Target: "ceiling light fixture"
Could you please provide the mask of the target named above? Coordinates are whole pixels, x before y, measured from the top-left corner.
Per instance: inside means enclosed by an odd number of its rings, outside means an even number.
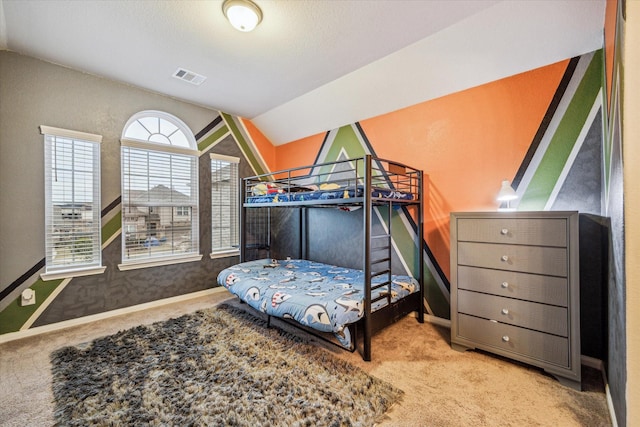
[[[240,31],[247,32],[251,31],[262,21],[262,11],[256,4],[249,0],[225,0],[222,5],[223,12],[226,18],[228,19],[232,26]]]

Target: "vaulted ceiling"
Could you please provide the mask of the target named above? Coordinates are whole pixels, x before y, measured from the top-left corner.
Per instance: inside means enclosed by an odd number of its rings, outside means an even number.
[[[0,49],[6,49],[154,91],[249,119],[276,145],[549,64],[602,48],[605,0],[254,0],[264,12],[263,22],[250,34],[233,30],[222,14],[222,0],[193,1],[187,0],[82,0],[0,0]],[[207,77],[200,87],[171,77],[179,67]]]

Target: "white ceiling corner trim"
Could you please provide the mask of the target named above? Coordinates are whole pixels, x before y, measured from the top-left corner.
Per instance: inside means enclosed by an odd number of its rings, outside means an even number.
[[[4,11],[4,0],[0,0],[0,50],[7,50],[7,38],[6,23],[6,19]]]
[[[358,121],[395,111],[413,105],[600,49],[603,44],[604,11],[602,2],[581,2],[582,13],[575,13],[575,3],[570,0],[531,0],[526,2],[501,2],[439,32],[255,117],[252,121],[274,145],[280,145]],[[572,21],[566,22],[567,13],[572,16]],[[506,34],[510,41],[505,43]]]

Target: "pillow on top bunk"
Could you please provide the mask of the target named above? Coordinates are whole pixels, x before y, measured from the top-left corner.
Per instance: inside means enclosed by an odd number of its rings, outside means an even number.
[[[332,190],[341,188],[340,185],[339,185],[335,183],[322,183],[319,188],[321,189],[319,190]]]
[[[258,183],[252,187],[251,191],[253,196],[263,196],[273,194],[284,193],[285,191],[282,187],[274,183]],[[287,189],[291,192],[304,191],[329,191],[343,188],[339,184],[333,183],[323,183],[319,185],[292,186]]]
[[[252,186],[252,194],[255,196],[260,196],[270,194],[280,193],[284,191],[275,184],[271,183],[260,183]]]

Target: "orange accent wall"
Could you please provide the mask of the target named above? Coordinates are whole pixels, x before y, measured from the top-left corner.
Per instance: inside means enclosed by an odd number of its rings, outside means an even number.
[[[569,61],[561,62],[510,77],[360,122],[367,137],[378,156],[399,161],[424,170],[425,176],[425,239],[445,274],[449,277],[449,213],[455,211],[497,210],[498,204],[495,199],[502,180],[514,177],[544,117]]]
[[[605,12],[604,35],[604,44],[605,60],[606,76],[607,98],[607,110],[609,109],[611,98],[611,94],[613,82],[613,69],[615,50],[615,42],[618,4],[618,0],[607,0]]]
[[[301,166],[310,165],[314,163],[320,150],[326,134],[323,133],[314,135],[292,142],[282,145],[276,147],[276,162],[277,170],[279,170]]]
[[[246,129],[253,141],[253,142],[260,153],[270,171],[276,170],[276,151],[274,146],[250,120],[242,118],[240,118]]]
[[[498,204],[495,200],[501,181],[515,176],[539,128],[569,62],[566,60],[543,67],[363,121],[360,124],[375,153],[381,157],[395,160],[425,170],[425,238],[438,263],[449,278],[449,213],[456,211],[497,210]],[[314,164],[326,133],[307,137],[275,148],[275,170]]]

